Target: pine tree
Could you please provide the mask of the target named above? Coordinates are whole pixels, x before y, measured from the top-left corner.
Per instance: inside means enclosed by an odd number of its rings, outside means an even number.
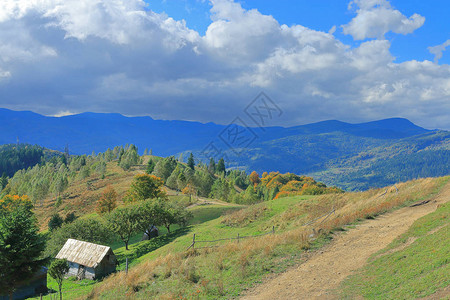
[[[39,228],[37,225],[37,220],[32,210],[32,204],[28,197],[24,196],[23,197],[7,195],[0,200],[0,271],[0,291],[8,293],[12,300],[12,295],[20,283],[29,279],[45,264],[46,260],[39,258],[45,247],[45,240],[39,233]]]
[[[223,158],[221,158],[218,163],[217,166],[217,171],[219,174],[224,173],[225,173],[226,169],[225,166],[225,162]]]
[[[195,166],[194,157],[191,151],[189,158],[188,157],[188,161],[187,164],[189,168],[191,168],[193,171],[195,168]]]
[[[64,222],[60,215],[57,213],[55,213],[50,219],[48,223],[48,227],[50,231],[52,231],[56,229],[61,227]]]
[[[208,170],[211,174],[215,174],[216,170],[216,166],[215,162],[213,158],[210,158],[209,167],[208,165]]]

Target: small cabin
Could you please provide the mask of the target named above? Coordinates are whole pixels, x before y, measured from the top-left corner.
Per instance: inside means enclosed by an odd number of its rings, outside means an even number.
[[[63,247],[56,256],[57,259],[67,259],[69,266],[69,271],[67,275],[68,277],[75,276],[80,280],[85,279],[96,279],[104,277],[116,271],[117,260],[111,248],[110,247],[72,239],[68,239]]]

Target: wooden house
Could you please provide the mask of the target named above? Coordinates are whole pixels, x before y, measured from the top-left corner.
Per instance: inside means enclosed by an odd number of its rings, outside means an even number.
[[[55,257],[59,259],[66,259],[69,264],[69,269],[68,276],[75,276],[79,279],[97,279],[108,275],[116,271],[117,260],[111,248],[110,247],[72,239],[68,239],[63,247]]]

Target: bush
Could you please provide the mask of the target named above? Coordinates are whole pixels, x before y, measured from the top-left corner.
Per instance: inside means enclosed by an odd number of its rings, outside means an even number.
[[[54,257],[59,251],[68,239],[70,238],[98,244],[107,244],[113,240],[113,235],[107,226],[105,220],[98,218],[91,217],[89,218],[84,218],[76,219],[74,222],[65,224],[51,233],[47,245],[45,255]]]

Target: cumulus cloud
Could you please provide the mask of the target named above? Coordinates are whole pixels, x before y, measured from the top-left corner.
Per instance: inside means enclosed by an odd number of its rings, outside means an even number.
[[[350,35],[356,40],[363,40],[371,38],[383,39],[385,34],[389,31],[405,35],[413,32],[424,24],[425,18],[418,14],[414,14],[409,18],[401,13],[401,12],[393,8],[387,0],[355,0],[350,3],[349,8],[350,10],[354,6],[358,6],[356,17],[352,19],[350,23],[342,26],[344,34]]]
[[[439,59],[441,59],[443,55],[443,53],[450,44],[450,39],[440,45],[429,47],[428,48],[429,52],[435,56],[434,58],[434,62],[437,63],[438,63]]]
[[[155,118],[170,119],[184,119],[225,123],[240,115],[249,102],[262,90],[271,96],[284,111],[283,118],[269,125],[292,125],[328,119],[338,119],[355,122],[398,116],[406,117],[424,126],[450,129],[448,114],[450,110],[450,66],[424,61],[396,62],[390,51],[391,42],[383,39],[363,41],[357,48],[347,45],[333,36],[334,30],[323,32],[299,25],[288,26],[281,24],[271,16],[261,14],[258,10],[246,10],[238,3],[228,0],[211,0],[211,24],[203,36],[187,27],[184,21],[177,21],[166,15],[152,12],[142,0],[6,0],[0,11],[0,107],[31,110],[48,115],[59,116],[73,112],[93,111],[100,112],[118,112],[128,115],[150,115]],[[364,12],[371,12],[378,16],[365,24],[359,33],[351,32],[357,37],[381,37],[388,31],[403,33],[412,32],[422,17],[407,18],[391,7],[386,0],[354,1],[359,8],[356,16],[345,30],[351,30]],[[386,20],[381,31],[373,28],[374,23]]]

